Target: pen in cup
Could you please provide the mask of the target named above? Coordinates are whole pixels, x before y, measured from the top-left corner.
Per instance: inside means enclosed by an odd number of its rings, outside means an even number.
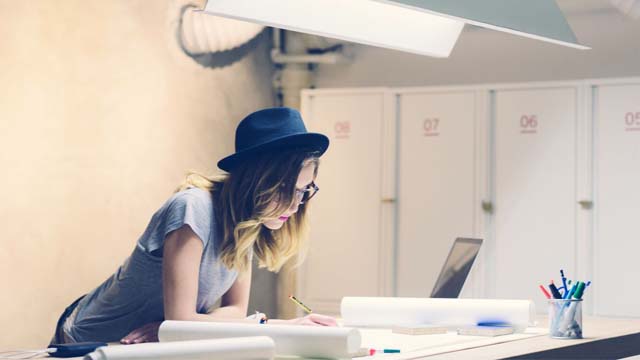
[[[554,299],[562,299],[562,295],[560,293],[558,289],[554,283],[552,279],[551,282],[549,286],[549,288]]]
[[[551,295],[549,293],[544,287],[543,285],[539,285],[540,290],[541,290],[547,299],[551,299]]]
[[[564,291],[564,295],[565,293],[566,295],[569,290],[567,286],[566,280],[563,269],[561,269],[560,272],[561,276],[561,280],[563,284]]]

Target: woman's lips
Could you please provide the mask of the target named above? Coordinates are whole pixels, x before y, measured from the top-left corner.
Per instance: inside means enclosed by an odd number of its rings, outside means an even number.
[[[280,215],[279,220],[284,221],[285,221],[290,217],[286,216],[281,216]]]

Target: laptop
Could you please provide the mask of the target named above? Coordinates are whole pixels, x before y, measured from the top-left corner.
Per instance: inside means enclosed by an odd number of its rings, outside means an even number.
[[[430,297],[435,298],[457,298],[461,291],[479,251],[483,240],[470,238],[457,238],[453,244],[437,280],[433,289]]]

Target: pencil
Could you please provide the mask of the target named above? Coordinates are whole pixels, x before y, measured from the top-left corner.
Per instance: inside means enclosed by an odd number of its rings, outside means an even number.
[[[312,310],[308,307],[305,305],[294,296],[290,294],[289,299],[290,299],[297,305],[310,315],[312,312]]]

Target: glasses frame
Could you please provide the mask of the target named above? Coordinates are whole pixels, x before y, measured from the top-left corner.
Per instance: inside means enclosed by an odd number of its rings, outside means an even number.
[[[306,203],[314,197],[320,189],[315,183],[313,180],[312,182],[303,189],[300,189],[296,188],[295,191],[295,195],[296,199],[300,199],[297,203],[301,205]],[[305,198],[305,194],[310,194],[306,199]],[[302,195],[297,195],[300,194]]]

